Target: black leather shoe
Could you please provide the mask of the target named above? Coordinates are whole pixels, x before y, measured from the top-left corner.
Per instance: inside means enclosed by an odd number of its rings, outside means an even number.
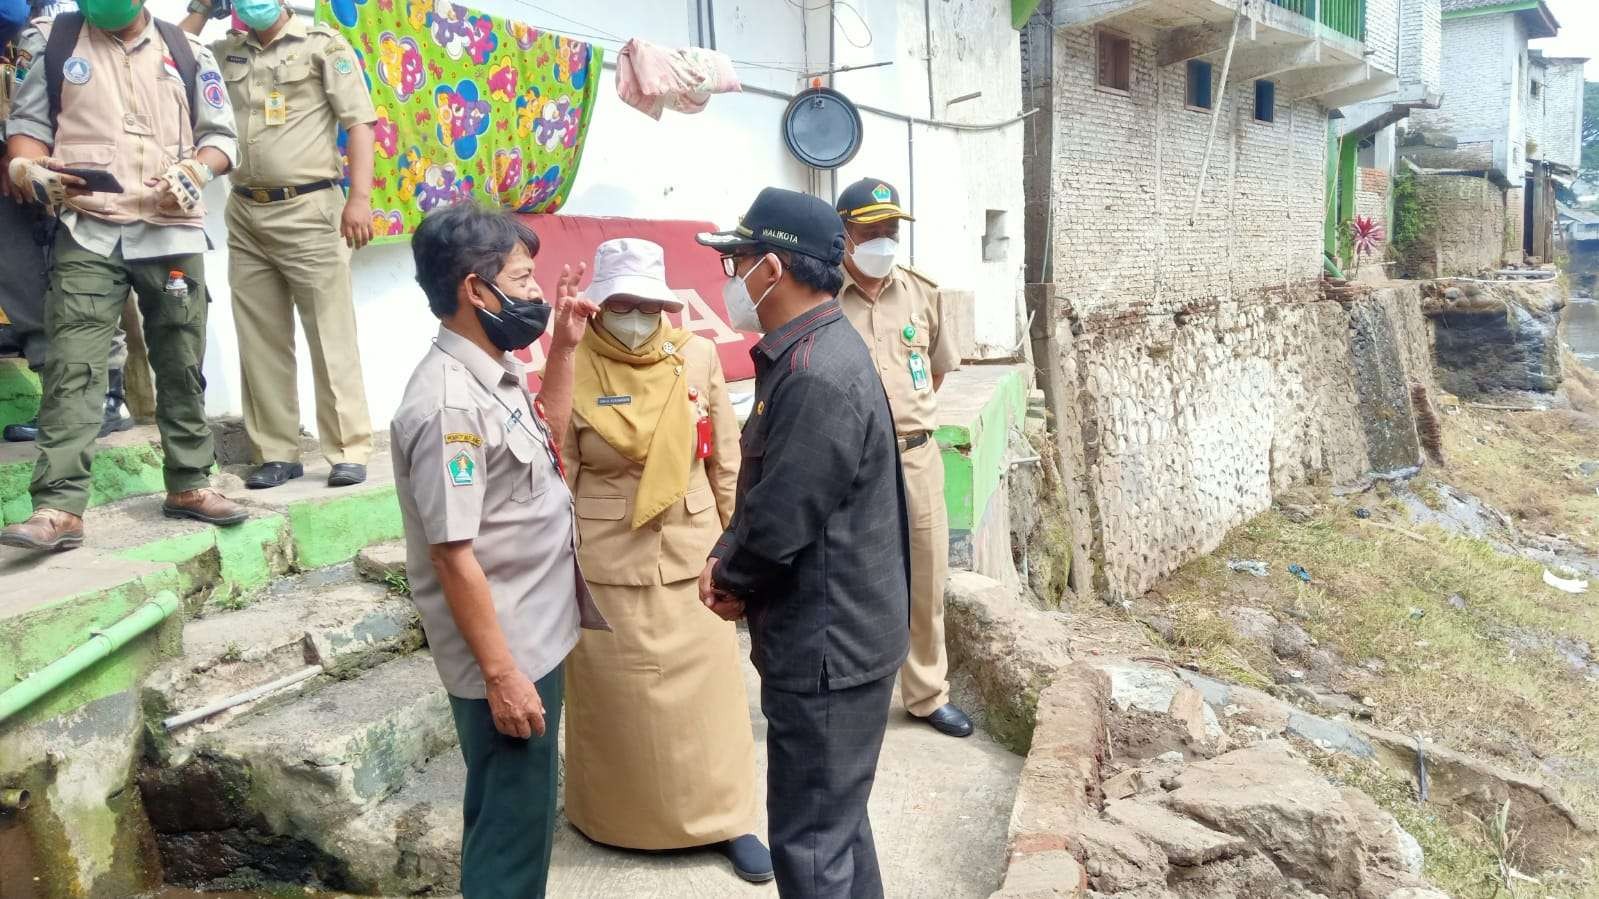
[[[289,480],[304,476],[304,469],[302,463],[276,462],[266,462],[260,466],[246,478],[245,483],[249,489],[267,489],[281,486]]]
[[[16,443],[36,441],[39,433],[38,420],[37,417],[28,422],[8,425],[3,429],[3,441]]]
[[[366,481],[367,473],[365,465],[354,463],[338,463],[333,465],[327,481],[328,486],[336,488],[358,485]]]
[[[974,729],[971,721],[965,713],[952,703],[947,703],[928,716],[922,719],[941,733],[949,736],[961,738],[970,736]]]
[[[770,853],[766,846],[753,834],[745,834],[722,845],[722,850],[732,865],[737,876],[750,883],[763,883],[773,880],[775,875]]]

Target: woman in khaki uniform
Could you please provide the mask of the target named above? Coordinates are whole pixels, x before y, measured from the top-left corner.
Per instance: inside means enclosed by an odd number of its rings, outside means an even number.
[[[601,304],[601,314],[577,350],[573,413],[561,453],[576,502],[581,567],[612,631],[585,634],[567,661],[565,812],[573,825],[595,842],[642,851],[712,846],[726,853],[740,877],[758,883],[772,878],[770,854],[753,832],[757,808],[754,745],[735,627],[706,610],[698,598],[697,577],[733,512],[739,457],[739,432],[714,344],[671,325],[662,312],[683,307],[666,285],[661,247],[644,240],[620,239],[599,246],[589,298]]]

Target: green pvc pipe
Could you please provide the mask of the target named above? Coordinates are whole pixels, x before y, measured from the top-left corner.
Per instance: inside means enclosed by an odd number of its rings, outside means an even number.
[[[34,672],[26,679],[0,694],[0,723],[8,719],[101,660],[105,659],[134,639],[160,624],[178,610],[180,603],[178,597],[170,591],[163,591],[108,628],[93,632],[83,644],[44,668]]]

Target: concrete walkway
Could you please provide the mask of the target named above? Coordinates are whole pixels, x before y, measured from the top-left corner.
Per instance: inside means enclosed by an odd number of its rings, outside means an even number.
[[[907,717],[896,694],[871,804],[871,815],[887,896],[896,899],[986,897],[998,887],[1003,872],[1008,826],[1022,761],[980,732],[965,740],[946,737]],[[706,853],[645,854],[616,851],[590,843],[563,821],[558,833],[548,893],[553,897],[602,897],[606,899],[776,897],[774,885],[748,885],[737,879],[723,857]],[[758,706],[759,681],[746,660],[745,673],[757,743],[757,760],[764,798],[765,723]],[[764,835],[766,826],[763,797],[758,831]],[[747,653],[749,637],[741,631],[741,640]]]

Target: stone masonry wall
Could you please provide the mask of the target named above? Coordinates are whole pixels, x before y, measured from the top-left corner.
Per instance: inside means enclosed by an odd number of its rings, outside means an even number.
[[[1191,558],[1214,549],[1229,529],[1268,508],[1274,494],[1317,473],[1343,484],[1364,478],[1373,468],[1367,425],[1384,410],[1363,416],[1357,376],[1377,365],[1351,345],[1352,310],[1307,288],[1264,292],[1249,302],[1230,303],[1191,317],[1148,317],[1080,337],[1076,345],[1081,375],[1079,409],[1086,442],[1091,446],[1090,476],[1097,503],[1103,590],[1114,598],[1138,594]],[[1379,291],[1362,315],[1386,320],[1382,364],[1397,383],[1432,387],[1428,335],[1415,290]]]
[[[1525,205],[1526,189],[1518,186],[1506,191],[1504,197],[1504,228],[1502,236],[1503,259],[1520,263],[1524,254]]]
[[[1419,259],[1412,260],[1412,271],[1419,276],[1429,277],[1472,274],[1501,265],[1506,227],[1505,193],[1485,177],[1457,175],[1421,175],[1416,180],[1419,204],[1433,224],[1431,242],[1418,250]]]
[[[1184,108],[1185,67],[1157,68],[1154,45],[1135,39],[1131,90],[1126,94],[1097,88],[1094,28],[1059,32],[1055,47],[1055,218],[1054,277],[1057,293],[1083,318],[1118,316],[1132,311],[1165,312],[1248,294],[1265,287],[1315,279],[1321,270],[1327,115],[1316,103],[1279,104],[1274,124],[1254,121],[1253,91],[1231,85],[1221,103],[1221,119],[1197,215],[1191,219],[1211,113]]]

